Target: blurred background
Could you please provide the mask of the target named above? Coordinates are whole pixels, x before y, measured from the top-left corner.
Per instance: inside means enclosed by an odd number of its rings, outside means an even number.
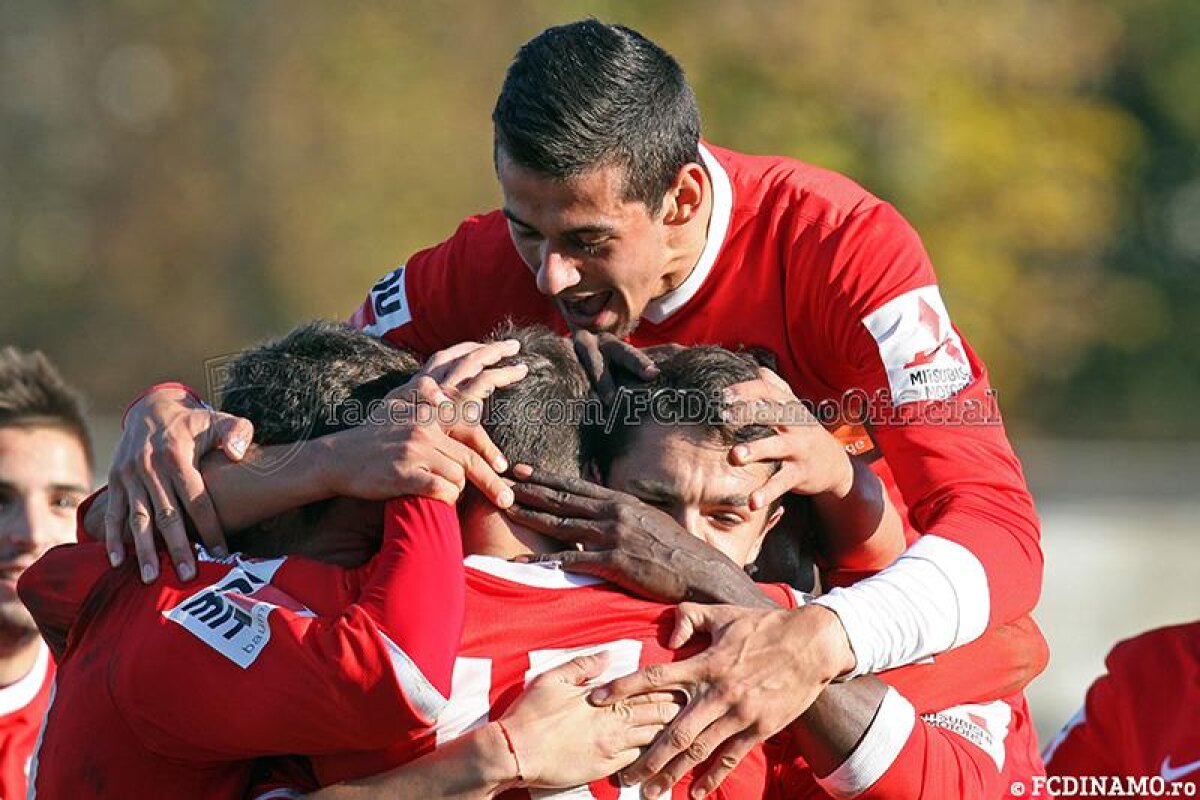
[[[910,0],[687,2],[276,2],[245,0],[198,2],[10,0],[0,5],[0,342],[45,350],[91,398],[103,461],[110,451],[120,410],[135,390],[169,376],[204,386],[205,361],[313,316],[345,318],[375,280],[417,249],[447,237],[461,218],[499,203],[490,157],[490,111],[508,61],[519,44],[549,25],[589,15],[634,26],[679,58],[699,95],[707,139],[742,151],[788,155],[844,172],[897,206],[923,234],[955,321],[987,362],[1043,515],[1048,572],[1040,612],[1054,661],[1030,692],[1043,737],[1071,715],[1115,640],[1152,626],[1200,617],[1196,586],[1199,448],[1191,420],[1200,383],[1200,9],[1195,0],[1012,0],[1004,3]]]

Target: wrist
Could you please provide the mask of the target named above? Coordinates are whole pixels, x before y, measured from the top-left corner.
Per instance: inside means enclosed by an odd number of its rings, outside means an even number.
[[[519,765],[511,747],[511,740],[500,721],[496,719],[480,729],[477,738],[477,753],[474,762],[479,770],[479,774],[484,786],[490,791],[497,793],[511,789],[520,788],[523,784]]]
[[[836,479],[825,494],[836,500],[845,500],[852,492],[856,482],[856,476],[855,461],[842,449]]]
[[[122,416],[121,427],[124,428],[129,415],[134,409],[140,406],[158,402],[182,403],[197,406],[203,405],[203,400],[197,392],[185,384],[178,382],[165,382],[153,385],[139,393],[128,404]]]
[[[308,443],[315,447],[311,458],[306,459],[313,472],[312,481],[322,495],[328,497],[343,496],[337,444],[339,439],[338,433],[313,439]]]
[[[857,662],[846,631],[835,611],[821,605],[811,604],[802,607],[793,613],[810,613],[817,627],[817,634],[810,640],[816,643],[822,664],[826,667],[825,676],[826,683],[853,672]]]

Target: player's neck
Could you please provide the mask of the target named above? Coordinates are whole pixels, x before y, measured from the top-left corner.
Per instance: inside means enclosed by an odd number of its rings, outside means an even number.
[[[469,555],[482,555],[508,559],[523,555],[556,552],[567,548],[562,543],[510,523],[504,515],[493,507],[485,509],[476,507],[465,511],[462,522],[464,554]]]
[[[18,637],[11,640],[0,642],[0,688],[12,685],[28,675],[35,665],[41,646],[41,641],[36,632],[31,632],[30,635]]]

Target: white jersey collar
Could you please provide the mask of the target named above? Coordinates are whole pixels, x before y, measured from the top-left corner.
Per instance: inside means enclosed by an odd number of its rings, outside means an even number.
[[[39,639],[39,650],[33,666],[26,675],[14,683],[0,689],[0,716],[15,713],[29,704],[38,694],[44,684],[49,665],[50,654],[45,642]]]
[[[713,188],[713,201],[711,215],[704,248],[694,269],[680,285],[666,294],[651,301],[647,306],[642,317],[655,324],[663,322],[691,299],[700,289],[714,266],[728,230],[732,207],[732,186],[726,171],[713,154],[701,143],[699,149],[702,161],[709,175]]]
[[[514,583],[548,589],[568,589],[601,584],[606,581],[592,576],[569,573],[562,570],[559,562],[530,563],[530,564],[511,562],[497,557],[480,555],[469,555],[463,560],[465,566]]]

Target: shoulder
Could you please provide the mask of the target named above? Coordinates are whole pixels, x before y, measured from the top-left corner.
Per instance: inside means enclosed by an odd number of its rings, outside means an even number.
[[[1167,626],[1145,632],[1124,640],[1114,646],[1105,661],[1110,673],[1116,674],[1150,672],[1160,675],[1162,664],[1173,664],[1175,673],[1184,672],[1189,665],[1193,671],[1200,667],[1200,621],[1177,625]]]
[[[789,157],[779,156],[748,155],[705,143],[706,148],[726,172],[733,190],[735,211],[791,216],[799,224],[805,224],[828,230],[836,228],[855,216],[884,203],[846,175]]]

